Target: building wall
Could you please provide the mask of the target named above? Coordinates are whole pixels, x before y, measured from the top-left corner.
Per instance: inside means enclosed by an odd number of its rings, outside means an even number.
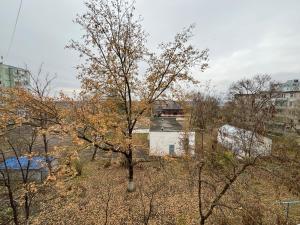
[[[266,156],[270,155],[272,150],[272,140],[269,138],[261,136],[255,137],[252,140],[251,135],[250,137],[248,133],[242,133],[244,132],[238,130],[236,131],[228,131],[225,129],[220,128],[218,132],[217,140],[219,144],[228,149],[231,150],[240,156],[245,156],[246,151],[250,151],[251,155],[255,156],[259,155]]]
[[[0,63],[0,86],[3,87],[13,87],[17,86],[28,87],[30,83],[30,78],[29,73],[28,71],[24,69],[11,66],[3,64]]]
[[[294,129],[300,129],[300,120],[299,116],[300,112],[300,79],[295,79],[293,80],[289,80],[279,85],[279,89],[280,93],[274,98],[276,110],[276,114],[272,124],[271,125],[274,129],[282,132],[283,131]]]
[[[284,83],[281,83],[280,86],[281,91],[285,92],[294,91],[300,91],[300,81],[299,79],[295,79],[293,80],[289,80]]]
[[[9,87],[11,86],[11,82],[9,74],[9,68],[6,66],[2,64],[0,64],[0,80],[1,84],[0,85],[5,87]]]
[[[182,143],[183,137],[184,139],[185,133],[183,132],[177,132],[173,131],[175,132],[151,132],[149,133],[150,143],[150,148],[149,155],[163,156],[168,155],[169,155],[169,147],[170,145],[174,145],[175,149],[175,155],[179,156],[184,154],[185,153],[183,144]],[[194,154],[195,142],[195,132],[190,132],[188,133],[189,139],[189,147],[191,154]]]

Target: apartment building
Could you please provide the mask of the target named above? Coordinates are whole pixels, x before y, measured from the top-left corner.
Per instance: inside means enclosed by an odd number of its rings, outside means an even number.
[[[0,64],[0,87],[14,87],[19,86],[23,87],[28,88],[30,84],[30,76],[29,71],[25,69],[12,66],[1,63]]]
[[[279,93],[274,100],[275,102],[276,110],[277,114],[275,119],[278,126],[282,126],[283,129],[300,129],[300,81],[299,79],[295,79],[293,80],[289,80],[284,83],[279,84]]]

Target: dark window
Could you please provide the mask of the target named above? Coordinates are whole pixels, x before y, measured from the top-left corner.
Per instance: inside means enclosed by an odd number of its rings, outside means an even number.
[[[170,155],[174,155],[175,153],[175,145],[169,145],[169,153]]]

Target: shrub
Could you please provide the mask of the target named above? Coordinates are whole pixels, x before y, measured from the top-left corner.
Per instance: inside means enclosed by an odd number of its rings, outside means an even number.
[[[76,176],[81,176],[82,174],[83,169],[83,165],[82,161],[79,160],[81,159],[74,159],[72,163],[74,168],[76,172]]]
[[[106,168],[110,167],[111,165],[111,161],[110,160],[105,162],[103,167]]]

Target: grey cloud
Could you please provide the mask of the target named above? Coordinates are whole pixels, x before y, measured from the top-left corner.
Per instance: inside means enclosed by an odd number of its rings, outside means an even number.
[[[202,81],[211,80],[218,90],[224,92],[231,82],[246,76],[250,76],[260,73],[267,73],[272,75],[274,79],[282,80],[300,77],[300,32],[299,28],[300,20],[300,2],[296,0],[253,0],[249,1],[231,0],[222,1],[211,0],[138,0],[136,5],[137,13],[142,15],[144,28],[150,34],[148,44],[150,48],[156,47],[158,43],[172,39],[174,35],[184,27],[196,22],[195,36],[192,41],[199,49],[210,48],[210,67],[205,73],[200,73],[195,69],[193,73]],[[26,64],[36,72],[41,62],[45,63],[44,70],[52,74],[57,74],[57,78],[54,84],[56,91],[63,89],[69,92],[80,87],[80,83],[76,78],[76,72],[74,68],[79,62],[77,54],[64,48],[70,39],[79,39],[81,34],[80,28],[72,22],[77,13],[81,13],[85,10],[82,0],[33,0],[24,2],[13,46],[7,63],[19,66]],[[17,11],[19,0],[2,0],[0,10],[0,33],[1,37],[0,48],[0,54],[5,56]]]

